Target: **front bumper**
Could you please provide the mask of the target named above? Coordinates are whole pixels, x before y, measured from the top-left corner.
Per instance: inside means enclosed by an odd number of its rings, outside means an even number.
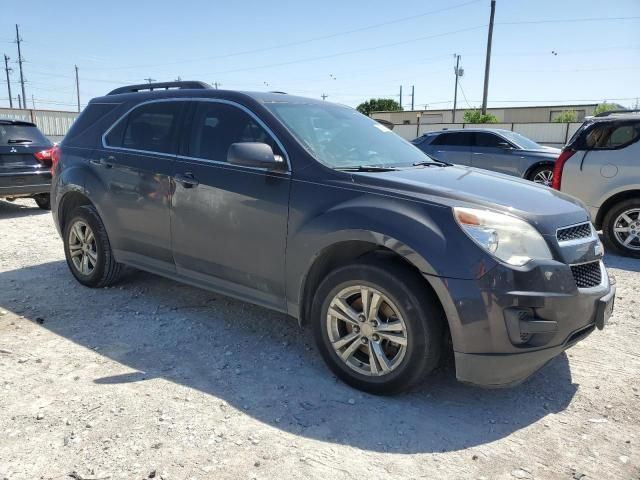
[[[520,383],[560,353],[588,336],[596,327],[601,328],[613,305],[615,290],[604,267],[601,284],[590,288],[577,288],[570,267],[557,261],[531,266],[527,271],[518,271],[499,265],[477,280],[442,279],[431,282],[442,301],[449,323],[454,349],[457,379],[463,382],[489,387],[501,387]]]

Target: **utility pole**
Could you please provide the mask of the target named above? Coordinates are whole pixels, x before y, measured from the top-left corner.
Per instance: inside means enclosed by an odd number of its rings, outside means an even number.
[[[412,86],[411,101],[411,109],[413,112],[414,108],[415,92],[415,88],[416,87]]]
[[[79,66],[75,65],[75,75],[76,83],[77,103],[77,107],[79,113],[81,110],[80,100],[79,83],[78,67]]]
[[[18,24],[16,24],[16,40],[18,52],[18,60],[20,76],[21,89],[22,93],[22,101],[24,105],[24,108],[26,108],[26,98],[24,82],[23,69],[22,65],[24,61],[21,54],[21,43],[22,39],[20,37]]]
[[[7,84],[10,108],[13,108],[13,102],[11,88],[10,82],[10,78],[9,74],[12,69],[8,67],[8,62],[10,59],[5,53],[4,56],[5,68]]]
[[[19,93],[18,96],[18,104],[19,108],[23,108],[22,103],[21,97]]]
[[[402,110],[402,99],[403,101],[402,94],[402,84],[400,87],[399,96],[399,101],[400,107]]]
[[[36,108],[35,105],[35,101],[33,93],[32,96],[32,107],[35,111]]]
[[[220,86],[222,86],[222,84],[216,81],[212,83],[214,84],[213,85],[215,89],[219,89]]]
[[[143,79],[146,81],[150,84],[156,81],[157,80],[150,77]]]
[[[492,39],[494,22],[496,0],[491,0],[491,4],[490,21],[489,23],[486,56],[485,69],[484,85],[482,107],[482,115],[486,114],[487,105],[488,89],[489,79],[490,63],[492,43]]]
[[[461,56],[457,54],[453,54],[456,58],[456,65],[454,69],[455,77],[455,85],[454,96],[452,116],[452,123],[455,123],[456,115],[457,100],[458,80],[461,75],[459,65],[460,60]]]
[[[323,100],[324,102],[328,96],[327,94],[323,93],[321,96]]]

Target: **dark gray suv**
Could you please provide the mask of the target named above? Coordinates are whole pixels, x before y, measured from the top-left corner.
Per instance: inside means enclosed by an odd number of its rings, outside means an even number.
[[[555,356],[605,324],[612,310],[615,290],[602,263],[603,250],[583,206],[574,198],[544,187],[500,175],[433,161],[382,125],[348,107],[277,93],[250,93],[215,90],[197,81],[124,87],[91,101],[54,153],[53,212],[71,272],[83,286],[102,287],[113,284],[128,265],[286,313],[313,329],[321,355],[336,375],[353,386],[374,393],[400,392],[424,378],[447,352],[453,351],[458,380],[488,386],[510,385],[523,380]]]

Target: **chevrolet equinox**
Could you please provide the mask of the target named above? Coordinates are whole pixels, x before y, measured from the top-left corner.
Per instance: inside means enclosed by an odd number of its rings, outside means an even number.
[[[421,381],[451,351],[459,381],[488,386],[506,386],[522,381],[554,357],[605,324],[612,312],[615,290],[602,263],[603,249],[587,212],[579,201],[558,191],[504,175],[435,161],[382,125],[348,107],[280,93],[251,93],[216,90],[199,81],[124,86],[90,102],[53,154],[52,210],[71,273],[85,287],[105,287],[116,282],[127,265],[285,313],[313,329],[320,353],[334,374],[354,387],[377,394],[400,392]]]

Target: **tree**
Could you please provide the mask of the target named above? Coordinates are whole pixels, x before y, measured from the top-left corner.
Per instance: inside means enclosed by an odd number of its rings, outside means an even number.
[[[597,105],[594,111],[594,116],[608,111],[616,110],[620,108],[621,107],[617,105],[612,103],[607,103],[606,101]]]
[[[464,122],[467,123],[481,124],[482,123],[498,123],[498,120],[496,116],[492,114],[482,114],[481,110],[476,109],[470,110],[465,111],[464,116]]]
[[[566,110],[562,112],[553,120],[556,123],[568,123],[577,122],[577,115],[575,111],[571,110]]]
[[[380,98],[376,99],[371,99],[368,101],[362,103],[356,107],[359,112],[365,115],[369,115],[373,112],[378,111],[402,111],[403,109],[401,105],[396,101],[392,99],[387,99]]]

